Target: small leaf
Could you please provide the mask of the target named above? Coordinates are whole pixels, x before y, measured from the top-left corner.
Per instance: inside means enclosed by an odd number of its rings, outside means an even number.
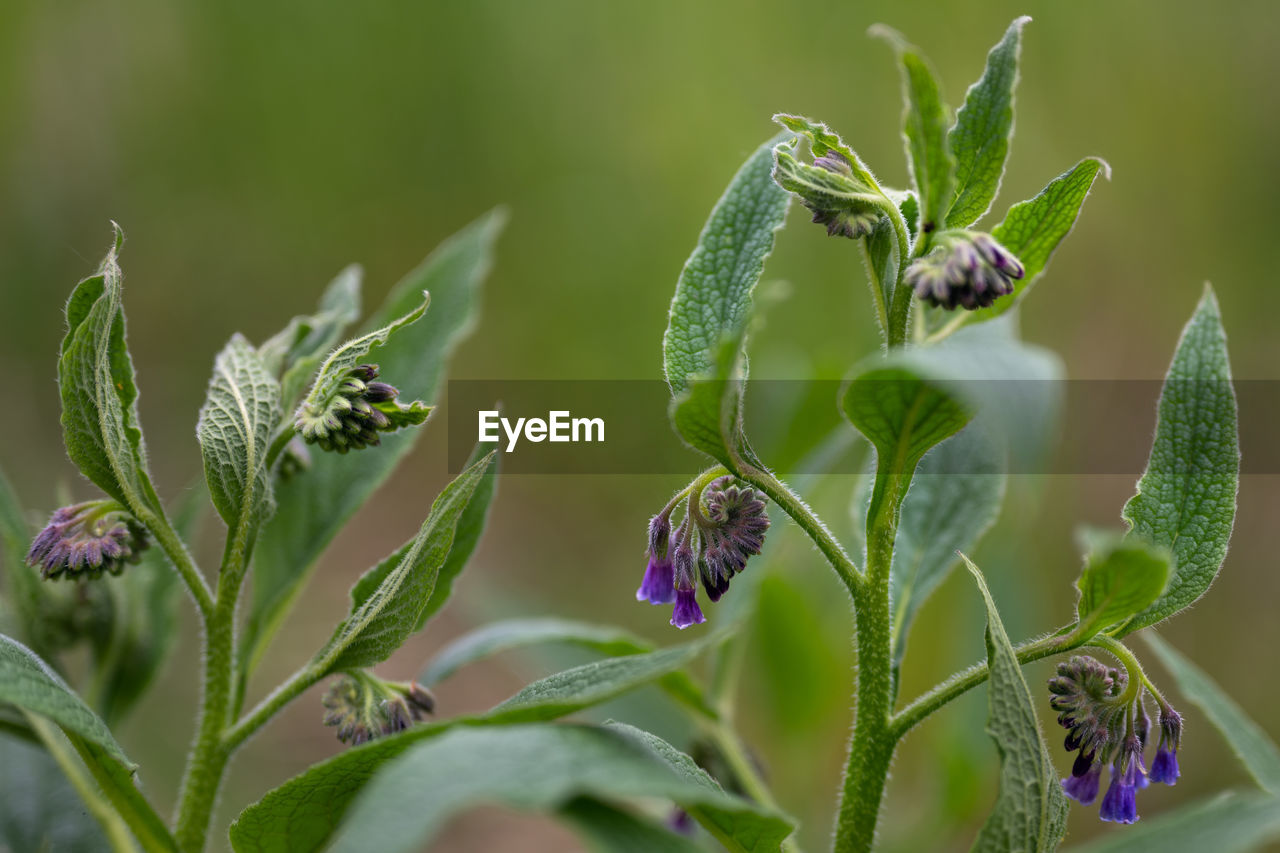
[[[989,52],[983,77],[966,92],[965,102],[957,114],[955,124],[948,133],[948,145],[956,160],[956,191],[945,221],[947,228],[963,228],[972,225],[987,212],[998,192],[1012,135],[1014,90],[1017,82],[1021,32],[1029,17],[1023,16],[1014,20],[999,43]]]
[[[725,640],[723,631],[695,642],[646,653],[607,658],[572,668],[536,681],[490,711],[487,716],[509,722],[529,722],[555,719],[601,703],[649,683],[660,681],[667,692],[706,716],[715,717],[716,713],[707,703],[700,689],[680,670],[705,650]]]
[[[698,816],[700,806],[734,815],[736,834],[728,836],[731,850],[775,850],[791,829],[785,820],[721,790],[691,781],[646,744],[620,730],[573,725],[460,729],[418,745],[377,774],[353,805],[333,844],[334,851],[412,851],[421,849],[451,816],[479,804],[496,802],[526,810],[554,810],[578,796],[670,799]]]
[[[714,364],[707,373],[690,377],[685,389],[673,398],[668,413],[677,433],[688,446],[712,457],[737,474],[743,462],[755,462],[755,457],[748,444],[743,429],[743,400],[746,378],[746,358],[745,351],[746,331],[745,327],[735,335],[726,337],[718,348]]]
[[[1171,554],[1166,548],[1149,544],[1136,536],[1122,537],[1104,532],[1086,530],[1083,535],[1087,548],[1086,562],[1076,587],[1080,594],[1077,610],[1081,636],[1092,636],[1100,631],[1125,620],[1148,607],[1164,592],[1169,580],[1171,568]]]
[[[557,811],[557,816],[576,829],[591,850],[601,853],[698,853],[704,849],[692,839],[675,833],[663,827],[594,798],[583,796],[571,800]]]
[[[1055,249],[1071,231],[1097,176],[1101,171],[1109,180],[1111,168],[1099,158],[1086,158],[1071,169],[1053,180],[1034,198],[1014,205],[1001,223],[990,231],[993,237],[1019,258],[1024,268],[1024,277],[1016,282],[1013,296],[996,300],[992,307],[969,313],[974,322],[981,322],[1001,315],[1020,302],[1046,267]]]
[[[379,449],[343,455],[328,453],[313,454],[312,465],[305,475],[275,485],[277,512],[259,535],[248,603],[248,618],[242,635],[239,695],[243,695],[244,684],[321,555],[346,522],[398,465],[412,448],[421,431],[409,430],[386,434]],[[377,352],[382,374],[401,390],[403,399],[433,400],[451,351],[472,327],[477,309],[480,285],[489,268],[494,245],[506,217],[498,210],[481,218],[444,243],[396,286],[368,326],[378,329],[419,304],[424,289],[433,295],[428,316],[397,334]]]
[[[1148,466],[1138,483],[1137,492],[1121,513],[1135,534],[1173,551],[1174,565],[1171,579],[1162,597],[1127,624],[1121,635],[1159,622],[1192,604],[1207,591],[1223,563],[1234,523],[1240,464],[1236,400],[1232,384],[1226,340],[1217,303],[1212,291],[1208,289],[1184,331],[1165,380],[1158,408],[1156,432]]]
[[[231,531],[246,531],[269,514],[272,500],[267,455],[273,433],[281,418],[280,386],[267,370],[251,344],[237,332],[215,360],[214,371],[197,426],[206,479],[213,504]]]
[[[419,626],[435,585],[438,573],[449,553],[459,519],[491,464],[494,454],[490,453],[464,471],[440,493],[417,536],[408,544],[395,568],[385,574],[376,588],[360,587],[353,591],[353,609],[318,656],[318,667],[322,673],[367,667],[386,660]]]
[[[860,182],[870,187],[879,189],[879,185],[871,172],[856,153],[841,138],[822,123],[798,116],[779,113],[773,116],[774,121],[799,136],[803,136],[808,140],[811,154],[816,158],[821,158],[832,152],[838,153],[850,166],[855,178]],[[778,145],[787,144],[785,137]]]
[[[933,446],[962,429],[973,416],[972,410],[954,394],[921,373],[904,367],[884,366],[880,362],[858,373],[846,388],[841,401],[842,410],[851,423],[875,446],[881,470],[889,473],[910,475],[923,455]]]
[[[1173,676],[1182,694],[1202,711],[1209,721],[1222,735],[1237,758],[1263,789],[1274,795],[1280,795],[1280,747],[1202,670],[1153,632],[1146,632],[1144,638],[1164,667]]]
[[[1068,853],[1130,853],[1134,851],[1159,851],[1163,853],[1243,853],[1263,849],[1268,843],[1280,840],[1280,805],[1275,798],[1254,793],[1231,792],[1212,799],[1188,805],[1179,805],[1176,810],[1164,815],[1142,820],[1139,824],[1080,846],[1072,847]]]
[[[418,678],[425,685],[437,684],[465,666],[499,653],[543,643],[566,643],[585,647],[611,656],[637,654],[652,651],[652,645],[627,631],[611,626],[590,624],[555,618],[532,618],[501,621],[484,626],[455,640],[439,652]]]
[[[984,597],[988,620],[986,639],[990,675],[987,730],[1001,755],[1001,776],[997,800],[972,849],[981,853],[1005,853],[1009,851],[1048,851],[1056,849],[1065,834],[1068,804],[1042,737],[1031,694],[979,567],[961,555]]]
[[[95,275],[77,284],[66,306],[68,330],[62,343],[58,374],[62,406],[62,426],[68,455],[84,476],[120,503],[133,509],[148,506],[152,491],[146,469],[142,435],[137,414],[138,391],[126,342],[125,319],[122,304],[122,274],[116,258],[124,238],[117,226],[114,242]]]
[[[791,136],[788,132],[763,144],[748,158],[716,205],[680,275],[670,309],[669,324],[664,337],[665,375],[674,397],[688,389],[690,377],[707,375],[713,368],[723,341],[741,336],[750,315],[751,296],[774,244],[774,235],[785,219],[790,196],[771,179],[774,146]]]
[[[950,119],[934,75],[919,51],[894,30],[882,25],[871,27],[870,34],[885,40],[894,48],[902,67],[905,106],[904,113],[904,136],[913,181],[920,203],[921,230],[926,235],[940,226],[953,197],[954,177],[956,161],[948,145],[947,132]]]

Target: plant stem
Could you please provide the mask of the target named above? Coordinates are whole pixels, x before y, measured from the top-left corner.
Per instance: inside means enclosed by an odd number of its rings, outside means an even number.
[[[742,478],[760,489],[789,515],[809,536],[836,572],[851,594],[856,596],[865,579],[851,559],[818,516],[788,486],[766,470],[745,465],[741,469]]]
[[[726,721],[708,722],[708,733],[745,794],[757,803],[776,812],[782,813],[769,788],[757,771],[740,739]],[[791,837],[782,842],[780,849],[783,853],[799,853],[799,847]]]
[[[309,663],[275,689],[247,714],[222,734],[222,748],[229,753],[233,752],[247,739],[267,722],[287,704],[317,682],[321,677],[314,666]]]
[[[879,459],[866,525],[867,559],[865,582],[855,594],[857,651],[858,655],[854,724],[836,829],[835,853],[853,853],[872,849],[885,784],[896,745],[891,729],[893,690],[891,623],[889,588],[891,567],[900,509],[911,475],[896,472],[893,459]]]
[[[973,688],[983,683],[989,676],[988,663],[984,661],[961,671],[914,700],[894,715],[891,729],[895,738],[899,739],[918,723],[943,706]],[[1024,664],[1079,647],[1083,643],[1070,635],[1051,635],[1022,643],[1014,648],[1019,664]]]
[[[135,508],[134,513],[154,536],[166,555],[176,568],[192,595],[203,621],[207,624],[212,616],[214,609],[213,596],[207,583],[195,564],[182,541],[163,512],[155,513],[144,509],[140,514]]]

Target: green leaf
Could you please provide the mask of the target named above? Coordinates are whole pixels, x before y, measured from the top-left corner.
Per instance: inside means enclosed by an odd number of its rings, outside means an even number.
[[[743,403],[747,370],[745,349],[746,331],[745,327],[736,334],[725,338],[719,346],[713,366],[707,373],[691,377],[684,390],[673,397],[668,415],[677,433],[687,445],[714,458],[731,471],[739,473],[743,462],[756,462],[743,431]]]
[[[972,410],[952,392],[920,371],[894,365],[894,360],[878,359],[870,368],[860,371],[849,384],[842,395],[841,406],[846,417],[875,447],[883,471],[911,475],[923,455],[933,446],[962,429],[973,416]]]
[[[879,185],[871,172],[858,155],[836,134],[824,124],[804,117],[779,113],[773,116],[773,120],[796,135],[803,136],[808,140],[811,154],[816,158],[822,157],[833,151],[841,155],[849,164],[855,178],[861,183],[869,187],[879,190]],[[787,144],[788,140],[784,136],[775,146],[775,152],[778,146]]]
[[[6,737],[0,737],[0,766],[5,770],[0,775],[0,849],[14,852],[48,850],[69,853],[97,853],[108,848],[108,843],[100,827],[87,810],[72,805],[78,802],[79,796],[46,751],[36,746]]]
[[[449,598],[454,580],[460,575],[478,544],[486,523],[490,505],[496,492],[497,478],[501,463],[499,455],[494,457],[459,518],[452,545],[445,561],[439,570],[434,588],[414,630],[420,631],[431,616],[437,612]],[[359,579],[351,593],[354,604],[364,601],[399,563],[412,545],[412,541],[404,545]],[[478,445],[467,464],[473,465],[484,456],[484,445]]]
[[[316,453],[307,474],[275,485],[277,512],[259,535],[248,603],[248,616],[240,646],[242,680],[252,671],[326,547],[346,522],[398,465],[411,449],[421,431],[409,430],[384,435],[381,447],[351,454]],[[397,284],[369,326],[378,329],[419,304],[424,290],[431,292],[431,307],[424,319],[401,331],[377,352],[382,375],[399,388],[404,398],[430,401],[436,397],[448,356],[472,327],[477,309],[480,285],[488,271],[495,242],[506,217],[500,210],[486,215],[441,245],[426,261]]]
[[[948,109],[942,100],[937,81],[922,55],[896,31],[883,25],[875,25],[869,31],[871,35],[885,40],[894,48],[902,67],[905,106],[904,113],[904,136],[913,181],[920,203],[921,231],[926,235],[940,226],[953,197],[956,161],[948,144],[947,132],[950,121]]]
[[[273,433],[281,418],[281,387],[267,370],[252,345],[237,332],[215,359],[214,370],[196,429],[202,453],[206,480],[214,506],[232,531],[247,531],[269,514],[272,500],[267,457]]]
[[[724,633],[720,632],[694,642],[646,653],[607,658],[571,668],[536,681],[490,711],[488,716],[514,722],[528,722],[555,719],[604,702],[644,685],[657,681],[673,696],[707,716],[716,716],[700,690],[685,673],[679,671],[705,650],[724,640]]]
[[[1168,583],[1171,570],[1171,555],[1167,548],[1150,544],[1135,536],[1124,537],[1104,531],[1086,530],[1081,533],[1087,551],[1084,568],[1076,583],[1080,596],[1077,607],[1080,636],[1091,636],[1140,612],[1160,597]]]
[[[31,541],[32,531],[24,515],[20,501],[4,473],[0,469],[0,533],[5,561],[4,585],[7,601],[0,602],[9,606],[0,609],[0,616],[12,620],[22,639],[40,656],[51,656],[52,650],[43,614],[42,602],[45,592],[37,571],[26,565],[26,555]]]
[[[130,770],[136,766],[129,761],[105,724],[67,685],[59,675],[27,648],[9,637],[0,635],[0,700],[51,719],[66,731],[100,747],[113,759]]]
[[[983,77],[969,89],[948,136],[948,144],[956,163],[956,194],[944,221],[947,228],[963,228],[972,225],[988,211],[999,190],[1013,129],[1014,90],[1017,83],[1021,30],[1031,17],[1023,16],[1014,20],[999,43],[990,50]]]
[[[1022,300],[1044,270],[1057,247],[1071,231],[1099,172],[1110,179],[1110,168],[1101,158],[1086,158],[1051,182],[1034,198],[1014,205],[1001,223],[990,231],[993,237],[1019,258],[1024,268],[1024,277],[1015,283],[1013,296],[997,300],[991,307],[969,313],[975,323],[989,320],[1006,312]]]
[[[317,314],[294,317],[285,329],[263,343],[257,350],[264,364],[272,374],[281,377],[282,395],[285,408],[291,408],[315,373],[321,358],[336,346],[346,328],[360,316],[363,269],[358,265],[351,265],[344,269],[327,287],[320,301]]]
[[[460,729],[415,747],[378,774],[353,805],[332,846],[335,851],[363,851],[373,848],[389,853],[420,850],[451,816],[482,803],[499,803],[526,810],[554,810],[578,796],[588,795],[622,799],[658,797],[673,800],[701,820],[704,808],[733,816],[735,834],[726,836],[732,850],[775,850],[791,829],[783,819],[718,789],[693,781],[643,741],[622,730],[571,725],[554,726],[519,726],[484,729]]]
[[[674,833],[663,827],[594,798],[583,796],[571,800],[557,811],[557,816],[576,829],[591,850],[601,853],[698,853],[704,849],[690,838]]]
[[[612,656],[637,654],[652,651],[652,645],[624,629],[555,618],[532,618],[501,621],[484,626],[455,640],[437,654],[418,678],[425,685],[437,684],[465,666],[499,653],[545,643],[566,643],[585,647]]]
[[[0,700],[51,720],[63,730],[106,795],[136,831],[146,836],[143,840],[153,844],[147,849],[176,849],[163,823],[138,790],[133,780],[134,765],[125,755],[106,725],[66,684],[51,668],[28,649],[10,638],[0,635]]]
[[[434,588],[439,570],[449,553],[459,519],[493,460],[492,452],[465,470],[440,493],[418,534],[403,551],[403,555],[394,568],[383,576],[376,587],[367,586],[354,588],[351,612],[318,656],[318,668],[323,673],[367,667],[385,660],[418,628]]]
[[[1162,596],[1125,626],[1120,635],[1157,623],[1191,605],[1205,593],[1216,576],[1225,557],[1234,522],[1240,463],[1236,404],[1225,337],[1217,301],[1208,288],[1195,313],[1184,329],[1166,378],[1158,406],[1156,431],[1148,466],[1122,513],[1135,534],[1173,551],[1174,565],[1169,585]]]
[[[574,713],[655,681],[686,703],[697,707],[702,701],[700,692],[687,676],[675,669],[698,651],[724,639],[720,634],[680,648],[655,660],[646,655],[617,659],[631,662],[619,668],[587,670],[579,667],[537,682],[483,715],[457,718],[440,723],[419,725],[395,736],[383,738],[350,749],[316,765],[272,791],[242,813],[230,829],[236,851],[308,851],[322,848],[357,794],[381,766],[417,742],[432,739],[456,727],[505,725],[517,720],[550,720],[557,714]]]
[[[665,375],[674,397],[687,390],[691,377],[706,375],[714,367],[723,339],[740,337],[750,316],[751,294],[760,277],[766,259],[774,246],[774,235],[785,219],[790,196],[771,179],[774,146],[791,136],[789,132],[763,144],[748,158],[716,205],[680,275],[670,309],[669,324],[664,337]]]
[[[1001,776],[997,801],[973,846],[974,851],[1001,853],[1008,851],[1048,851],[1056,849],[1066,831],[1068,804],[1042,737],[1032,697],[981,571],[967,557],[961,556],[983,595],[988,617],[986,640],[990,677],[987,731],[1001,755]]]
[[[116,226],[114,243],[94,276],[79,283],[65,306],[68,330],[61,347],[59,375],[64,441],[69,457],[89,480],[125,506],[135,509],[149,505],[152,493],[146,469],[142,435],[137,416],[138,391],[126,342],[125,319],[122,304],[122,274],[116,258],[123,243],[123,233]]]
[[[1155,654],[1177,683],[1181,693],[1201,710],[1209,721],[1222,735],[1237,758],[1263,789],[1274,795],[1280,795],[1280,748],[1206,673],[1152,631],[1143,636]]]
[[[1280,805],[1275,798],[1258,794],[1231,792],[1213,799],[1188,805],[1180,805],[1171,813],[1143,820],[1138,824],[1089,843],[1071,848],[1070,853],[1130,853],[1134,851],[1159,851],[1163,853],[1243,853],[1263,849],[1267,843],[1280,840]]]
[[[989,436],[975,423],[931,449],[922,459],[902,504],[890,575],[894,666],[900,665],[905,653],[907,637],[917,611],[960,561],[957,552],[971,552],[999,515],[1007,481],[1003,467],[1003,456]]]

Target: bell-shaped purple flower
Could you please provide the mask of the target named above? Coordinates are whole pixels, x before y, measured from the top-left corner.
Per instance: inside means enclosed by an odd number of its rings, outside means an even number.
[[[1085,806],[1089,806],[1096,800],[1100,787],[1100,780],[1103,767],[1101,762],[1091,762],[1083,774],[1071,776],[1062,780],[1063,793]]]
[[[1101,804],[1099,815],[1103,821],[1131,824],[1138,820],[1136,808],[1136,785],[1131,781],[1125,782],[1125,773],[1118,771],[1113,764],[1111,774],[1111,782]]]
[[[673,563],[669,556],[660,558],[650,553],[646,570],[641,584],[636,593],[637,601],[647,601],[653,605],[670,604],[675,600],[674,572]]]
[[[1180,774],[1176,753],[1180,743],[1182,724],[1180,715],[1171,707],[1167,706],[1161,708],[1159,724],[1161,733],[1157,746],[1157,751],[1151,767],[1150,780],[1168,785],[1174,785]]]
[[[675,588],[675,604],[670,624],[681,630],[695,624],[705,623],[705,617],[701,610],[696,599],[696,591],[692,588],[687,589]]]

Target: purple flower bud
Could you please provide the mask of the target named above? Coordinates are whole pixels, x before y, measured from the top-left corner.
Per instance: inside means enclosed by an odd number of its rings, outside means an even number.
[[[1180,745],[1182,722],[1180,715],[1170,706],[1162,706],[1159,718],[1160,736],[1157,746],[1157,751],[1151,767],[1150,780],[1168,785],[1174,785],[1180,774],[1176,753]]]
[[[930,304],[949,310],[959,307],[969,310],[990,306],[997,298],[1013,293],[1013,281],[1024,276],[1024,269],[1017,259],[988,234],[969,231],[949,231],[937,235],[938,245],[926,255],[913,261],[904,275],[904,281],[910,285],[920,299]]]
[[[336,727],[339,740],[354,745],[409,729],[414,723],[424,719],[434,709],[434,697],[426,689],[415,683],[402,684],[384,681],[364,671],[343,675],[331,685],[322,698],[322,703],[326,710],[322,720],[326,726]]]
[[[364,393],[364,398],[370,402],[382,402],[394,399],[399,395],[399,391],[393,386],[389,384],[381,382],[369,382]]]
[[[1061,781],[1064,793],[1084,806],[1090,806],[1096,799],[1099,791],[1102,768],[1101,762],[1093,762],[1084,774],[1075,774]]]
[[[318,445],[324,450],[342,453],[380,444],[380,433],[396,429],[397,425],[387,413],[399,406],[394,401],[400,392],[388,383],[373,381],[379,373],[376,365],[367,364],[351,368],[335,391],[325,402],[305,404],[296,416],[295,427],[305,442]]]
[[[45,579],[86,577],[97,578],[105,572],[115,575],[122,573],[126,564],[137,562],[140,554],[148,545],[146,529],[114,501],[98,500],[60,508],[52,514],[48,523],[36,536],[27,555],[27,565],[39,568]]]

